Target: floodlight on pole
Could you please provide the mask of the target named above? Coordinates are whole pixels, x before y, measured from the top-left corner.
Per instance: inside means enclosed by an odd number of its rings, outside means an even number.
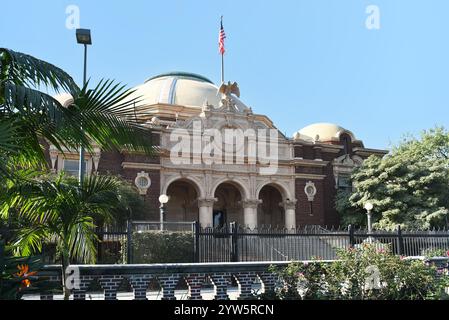
[[[90,29],[76,29],[76,35],[77,43],[84,45],[84,61],[83,84],[83,88],[86,84],[87,70],[87,45],[91,45],[92,41]],[[79,155],[79,180],[80,186],[84,178],[85,168],[85,160],[84,150],[83,146],[80,146]]]

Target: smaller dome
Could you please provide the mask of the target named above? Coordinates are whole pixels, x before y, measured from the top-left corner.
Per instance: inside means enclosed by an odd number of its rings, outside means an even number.
[[[71,94],[67,93],[61,93],[54,96],[53,97],[55,100],[59,102],[62,106],[66,107],[70,104],[72,104],[74,100]]]
[[[356,140],[354,134],[350,131],[336,124],[328,123],[316,123],[305,127],[298,131],[293,135],[294,139],[299,139],[309,141],[317,141],[324,142],[339,141],[341,133],[346,133],[350,135],[352,140]]]

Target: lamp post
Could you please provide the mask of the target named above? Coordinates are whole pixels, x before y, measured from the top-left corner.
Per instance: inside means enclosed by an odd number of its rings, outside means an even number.
[[[372,230],[372,214],[371,212],[373,208],[373,204],[371,202],[367,202],[366,204],[365,202],[364,208],[367,212],[367,218],[368,236],[368,242],[370,242],[371,243],[373,239],[371,236]]]
[[[165,211],[166,208],[165,205],[168,202],[169,198],[167,195],[163,194],[159,196],[160,208],[160,231],[163,231],[164,229]]]
[[[91,34],[89,29],[76,29],[76,35],[77,43],[85,45],[84,46],[84,61],[83,84],[83,88],[86,84],[87,62],[87,45],[91,45],[92,43]],[[81,185],[84,178],[85,169],[85,165],[84,160],[85,159],[83,146],[80,146],[79,155],[80,155],[79,164],[79,181],[80,185]]]

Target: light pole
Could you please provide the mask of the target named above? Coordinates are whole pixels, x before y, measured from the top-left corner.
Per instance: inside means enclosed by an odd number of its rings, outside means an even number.
[[[364,206],[364,208],[367,212],[367,218],[368,236],[368,242],[372,242],[373,238],[371,237],[372,229],[372,214],[371,212],[373,208],[373,204],[370,202],[366,202]]]
[[[167,195],[163,194],[159,196],[160,208],[160,231],[163,231],[164,229],[165,211],[166,208],[165,205],[168,202],[169,198]]]
[[[84,61],[83,84],[83,88],[86,84],[87,62],[87,45],[91,45],[92,43],[91,34],[89,29],[76,29],[76,35],[77,43],[85,45],[84,46]],[[79,165],[79,181],[80,185],[81,185],[84,178],[85,169],[85,165],[84,160],[85,159],[84,152],[84,147],[80,145],[79,156],[80,154]]]

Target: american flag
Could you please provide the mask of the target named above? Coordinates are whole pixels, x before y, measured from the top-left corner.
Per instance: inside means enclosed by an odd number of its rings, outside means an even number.
[[[221,26],[219,34],[219,51],[222,56],[225,52],[225,48],[224,41],[226,39],[226,35],[224,30],[222,20],[221,21]]]

